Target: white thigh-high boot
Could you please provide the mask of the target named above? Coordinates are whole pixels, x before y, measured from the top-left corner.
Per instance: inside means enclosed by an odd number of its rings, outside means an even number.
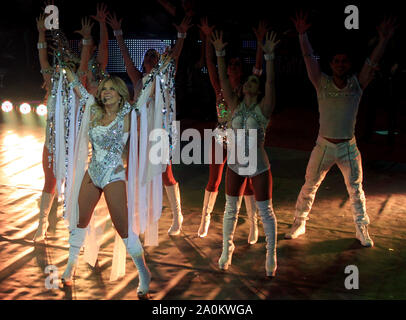
[[[76,227],[70,232],[69,239],[70,248],[69,249],[69,255],[68,259],[67,266],[62,276],[62,283],[67,286],[71,286],[72,276],[75,268],[77,264],[79,254],[84,242],[88,228],[80,228]]]
[[[179,185],[177,182],[175,185],[169,186],[165,186],[166,191],[169,201],[173,215],[172,224],[168,232],[169,235],[177,235],[180,233],[183,220],[183,216],[181,212],[181,203],[180,196]]]
[[[258,201],[256,202],[263,225],[266,238],[266,265],[265,263],[266,275],[269,276],[274,277],[276,272],[277,266],[276,248],[277,238],[277,222],[276,217],[273,211],[271,199],[265,201]]]
[[[244,199],[250,227],[248,239],[248,243],[250,244],[254,244],[257,242],[258,238],[257,214],[257,210],[256,203],[254,195],[244,195]]]
[[[55,193],[49,193],[43,192],[41,196],[40,205],[40,210],[38,226],[37,230],[34,236],[33,241],[41,241],[45,236],[48,226],[48,216],[52,206],[54,198]]]
[[[144,256],[144,251],[141,243],[138,236],[134,236],[133,240],[129,240],[129,238],[124,238],[122,239],[138,271],[139,275],[139,284],[137,290],[138,297],[141,299],[148,298],[149,285],[151,280],[151,273],[146,264]]]
[[[232,259],[232,255],[235,248],[233,241],[234,234],[237,223],[238,218],[238,214],[241,204],[242,200],[242,196],[239,197],[226,195],[226,202],[224,215],[223,220],[223,244],[222,253],[220,258],[218,262],[219,268],[226,271],[231,264]]]
[[[218,193],[218,191],[214,192],[212,192],[205,190],[205,193],[203,207],[202,213],[201,222],[198,232],[198,236],[201,237],[205,237],[207,234],[210,223],[211,213],[213,210],[214,206]]]

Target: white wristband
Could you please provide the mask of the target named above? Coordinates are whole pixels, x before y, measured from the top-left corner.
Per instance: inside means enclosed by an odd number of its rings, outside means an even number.
[[[187,34],[188,33],[184,33],[178,32],[177,36],[178,38],[182,38],[182,39],[186,38]]]
[[[38,42],[37,45],[37,49],[43,49],[47,48],[47,43],[45,42]]]
[[[219,51],[216,50],[216,56],[219,57],[223,57],[227,54],[226,53],[224,48],[223,50]]]
[[[378,66],[378,64],[377,63],[373,63],[370,59],[371,58],[367,58],[365,62],[367,64],[373,68],[377,68]]]
[[[82,44],[85,45],[91,45],[92,43],[92,39],[82,39]]]
[[[257,69],[254,65],[252,72],[254,75],[261,76],[263,71],[262,69]]]
[[[121,29],[117,30],[113,30],[113,34],[116,36],[124,35],[123,34],[123,33]]]
[[[272,54],[264,54],[264,58],[266,61],[273,60],[274,60],[275,56],[274,52],[270,53]]]

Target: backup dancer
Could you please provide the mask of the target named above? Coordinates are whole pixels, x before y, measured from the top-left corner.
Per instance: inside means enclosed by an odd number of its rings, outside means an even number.
[[[223,149],[223,163],[215,163],[215,142],[224,143],[218,139],[213,139],[212,145],[209,180],[205,190],[201,221],[198,233],[199,238],[207,235],[210,223],[211,213],[214,207],[218,193],[219,186],[221,182],[223,170],[227,158],[226,145]],[[213,49],[210,40],[214,26],[209,26],[206,18],[202,18],[200,27],[206,38],[205,51],[206,49],[206,64],[208,69],[210,80],[216,95],[216,104],[218,125],[216,130],[224,130],[227,128],[231,113],[227,108],[220,85],[216,67],[213,60]],[[251,178],[248,178],[244,190],[244,199],[249,222],[249,227],[248,244],[255,244],[258,239],[257,212]],[[237,58],[231,58],[227,69],[227,73],[232,89],[237,95],[241,95],[243,73],[241,60]],[[260,70],[262,63],[262,49],[261,45],[267,29],[266,25],[262,20],[256,29],[254,29],[257,39],[257,45],[256,64],[253,69],[253,74],[261,75],[262,71]]]
[[[356,144],[354,133],[357,112],[363,91],[373,78],[374,70],[383,54],[386,46],[395,29],[393,19],[384,20],[377,29],[379,34],[379,42],[369,58],[365,62],[360,73],[356,75],[350,74],[351,63],[347,54],[337,51],[330,62],[333,76],[329,76],[321,72],[319,63],[314,54],[306,33],[310,26],[306,20],[308,16],[301,13],[293,20],[299,35],[299,40],[307,71],[310,80],[316,89],[318,99],[320,118],[320,126],[318,138],[309,160],[306,171],[306,181],[301,190],[296,203],[295,219],[291,229],[284,237],[288,239],[293,239],[305,233],[306,222],[319,186],[332,166],[336,163],[343,174],[352,207],[357,238],[364,247],[372,247],[374,244],[368,233],[368,225],[370,221],[366,211],[366,203],[365,196],[362,186],[362,165],[361,156]]]
[[[149,49],[145,54],[143,64],[143,70],[139,71],[134,64],[131,58],[127,47],[125,44],[121,27],[122,19],[118,20],[115,14],[109,16],[107,20],[113,30],[123,57],[128,75],[131,80],[134,90],[134,99],[137,98],[142,87],[151,72],[156,66],[159,60],[160,55],[155,49]],[[166,168],[165,172],[162,174],[162,178],[172,211],[172,224],[168,231],[168,235],[179,235],[182,227],[183,217],[181,210],[181,200],[179,188],[179,184],[174,178],[172,170],[172,164],[170,162]],[[183,44],[187,31],[190,27],[190,23],[191,17],[184,19],[180,25],[176,26],[178,33],[178,39],[172,53],[177,65],[180,54],[182,50]],[[148,110],[152,110],[153,108],[148,108]]]
[[[266,238],[266,260],[265,265],[266,275],[271,277],[275,276],[277,265],[276,251],[277,231],[277,222],[272,206],[272,178],[269,161],[264,147],[265,133],[270,117],[275,106],[274,69],[274,50],[279,41],[275,41],[275,33],[267,34],[265,43],[262,47],[265,53],[266,67],[266,79],[264,97],[260,99],[261,92],[259,76],[251,75],[243,85],[242,91],[244,95],[242,99],[233,91],[226,73],[225,60],[225,44],[222,39],[222,31],[219,35],[217,31],[212,35],[212,42],[215,47],[219,71],[220,82],[225,101],[231,114],[231,129],[235,132],[239,129],[245,130],[245,153],[254,154],[257,161],[248,165],[253,165],[254,170],[248,172],[245,164],[237,159],[234,164],[230,160],[231,152],[243,143],[237,143],[238,137],[229,143],[226,177],[226,202],[223,220],[223,247],[221,256],[218,262],[220,269],[226,270],[231,264],[233,252],[235,248],[233,241],[234,233],[236,228],[242,192],[247,178],[251,178],[258,212],[263,224]],[[248,129],[254,129],[257,137],[257,143],[251,143],[247,135]]]
[[[43,151],[42,161],[45,179],[44,187],[41,195],[39,221],[38,227],[33,239],[35,241],[40,241],[44,239],[48,226],[48,216],[55,196],[56,182],[54,166],[56,160],[54,156],[55,148],[55,113],[56,109],[55,92],[57,84],[58,73],[56,65],[51,66],[48,59],[48,52],[46,38],[46,29],[44,23],[45,19],[44,15],[40,15],[36,20],[39,34],[39,39],[37,45],[39,52],[39,56],[41,71],[44,81],[44,86],[46,90],[47,108],[47,117],[45,133],[45,141]],[[78,70],[83,72],[86,68],[90,53],[88,44],[91,42],[91,24],[86,18],[82,22],[82,29],[76,32],[82,35],[84,46],[79,64],[79,59],[72,54],[68,55],[62,54],[61,58],[68,64],[75,69],[79,66]],[[61,39],[53,39],[59,41]]]

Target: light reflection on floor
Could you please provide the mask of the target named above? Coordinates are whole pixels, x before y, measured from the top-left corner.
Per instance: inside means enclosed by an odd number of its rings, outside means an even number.
[[[43,183],[42,155],[43,141],[43,137],[39,136],[35,137],[34,135],[21,133],[11,130],[7,130],[1,134],[1,160],[2,165],[0,168],[0,184],[5,184],[15,186],[25,186],[34,189],[42,189]]]
[[[263,299],[406,299],[406,269],[403,264],[406,259],[406,217],[405,208],[406,198],[404,174],[374,170],[366,166],[364,174],[368,211],[372,222],[370,232],[377,245],[372,249],[363,249],[355,239],[351,209],[343,180],[338,171],[332,171],[323,183],[318,193],[305,236],[293,241],[284,240],[283,235],[290,227],[296,197],[304,178],[303,174],[309,156],[308,152],[276,148],[270,151],[274,182],[273,202],[278,222],[278,273],[275,281],[269,282],[264,279],[265,241],[262,226],[258,243],[252,246],[247,244],[248,224],[243,204],[235,237],[236,248],[229,272],[218,272],[217,261],[221,252],[222,218],[224,207],[224,180],[221,186],[213,214],[208,236],[203,239],[197,237],[204,186],[207,182],[208,166],[174,166],[174,173],[181,186],[182,210],[185,217],[182,234],[177,237],[168,237],[167,231],[171,223],[171,214],[165,195],[163,212],[160,221],[160,246],[145,248],[147,261],[152,272],[151,292],[156,299],[233,299],[240,300]],[[38,203],[43,185],[42,156],[44,128],[16,127],[0,125],[0,299],[136,299],[138,277],[132,261],[127,257],[127,273],[124,278],[114,282],[109,281],[114,234],[108,216],[106,231],[102,239],[98,267],[93,269],[86,265],[81,257],[73,292],[45,289],[44,282],[47,276],[44,272],[45,265],[56,265],[61,273],[65,266],[68,250],[68,232],[63,222],[59,221],[44,244],[34,247],[31,241],[38,219]],[[345,266],[356,264],[360,270],[360,290],[347,291],[343,286]]]

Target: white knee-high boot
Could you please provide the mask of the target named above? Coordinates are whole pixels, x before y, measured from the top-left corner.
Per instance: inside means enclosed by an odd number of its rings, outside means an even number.
[[[68,259],[67,266],[62,276],[62,281],[65,285],[70,286],[71,284],[72,276],[75,268],[77,264],[79,254],[84,242],[88,228],[80,228],[76,227],[70,232],[69,239],[70,248],[69,249],[69,255]]]
[[[237,223],[238,218],[238,214],[241,204],[242,196],[239,197],[226,195],[226,202],[224,215],[223,220],[223,244],[222,253],[220,258],[218,262],[219,264],[219,268],[223,270],[227,270],[230,264],[231,266],[232,255],[235,248],[233,241],[234,234]]]
[[[244,199],[250,227],[248,239],[248,243],[250,244],[254,244],[257,242],[258,238],[257,214],[257,210],[256,203],[254,195],[244,195]]]
[[[52,206],[55,194],[56,193],[49,193],[43,192],[41,196],[40,205],[40,210],[38,226],[37,230],[34,236],[33,241],[41,241],[45,236],[48,226],[48,216]]]
[[[168,232],[169,235],[177,235],[180,233],[183,220],[183,216],[181,212],[181,201],[180,196],[179,185],[177,182],[175,185],[169,186],[165,186],[166,191],[169,201],[173,215],[172,224]]]
[[[141,299],[147,295],[149,290],[149,286],[151,279],[151,273],[145,261],[143,248],[138,236],[134,236],[136,237],[130,238],[134,240],[129,240],[129,238],[124,238],[122,239],[138,271],[139,275],[139,284],[137,289],[137,293],[140,299]]]
[[[275,276],[276,271],[277,267],[276,246],[277,242],[277,222],[276,217],[273,211],[271,199],[265,201],[258,201],[256,202],[260,216],[262,221],[266,238],[266,260],[265,267],[267,276]]]
[[[211,213],[213,210],[214,206],[218,193],[218,191],[214,192],[212,192],[205,190],[205,193],[203,207],[202,213],[201,222],[198,232],[198,236],[201,237],[205,237],[207,234],[210,223]]]

